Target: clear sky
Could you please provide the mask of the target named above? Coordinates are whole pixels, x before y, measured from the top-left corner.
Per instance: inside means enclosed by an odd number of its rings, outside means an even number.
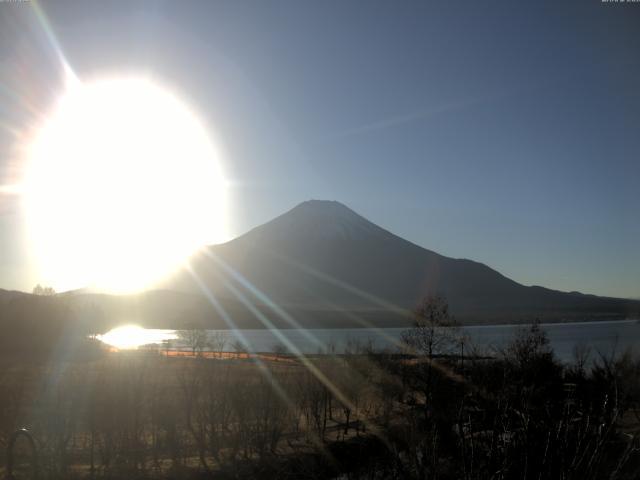
[[[615,296],[640,298],[640,3],[603,3],[599,0],[561,1],[292,1],[169,1],[155,2],[0,2],[0,184],[6,185],[0,191],[0,288],[30,290],[38,280],[28,262],[19,198],[10,187],[20,175],[19,143],[21,135],[60,93],[61,57],[81,79],[124,73],[150,76],[183,98],[200,117],[224,151],[224,170],[232,185],[229,198],[231,235],[240,234],[309,198],[339,200],[372,221],[413,242],[445,255],[475,259],[522,283]]]

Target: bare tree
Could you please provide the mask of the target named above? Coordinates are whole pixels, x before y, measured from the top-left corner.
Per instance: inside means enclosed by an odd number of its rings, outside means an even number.
[[[38,283],[34,288],[32,292],[34,295],[43,296],[52,296],[56,294],[56,291],[51,287],[46,287],[42,286]]]
[[[227,337],[225,333],[221,331],[215,331],[210,337],[209,343],[213,351],[216,352],[218,357],[222,357],[222,354],[226,345],[228,341]]]
[[[546,360],[551,361],[553,358],[553,350],[546,332],[540,325],[537,320],[528,327],[520,327],[515,333],[514,338],[502,354],[510,361],[522,368],[532,365],[541,360]]]
[[[407,348],[408,353],[417,357],[415,366],[406,369],[406,380],[413,385],[415,390],[420,392],[423,398],[423,410],[425,421],[429,423],[434,401],[434,388],[435,378],[434,365],[439,367],[444,365],[435,365],[435,356],[449,355],[457,352],[460,345],[459,330],[450,314],[447,301],[442,296],[427,296],[414,313],[414,324],[412,328],[402,334],[402,339]]]
[[[181,330],[178,332],[178,336],[191,350],[193,355],[195,356],[197,352],[200,355],[208,344],[208,336],[206,330],[199,328]]]
[[[450,314],[448,304],[445,298],[441,296],[427,296],[414,312],[414,320],[412,328],[402,334],[402,340],[412,354],[419,355],[426,355],[430,361],[436,355],[452,353],[459,344],[459,330],[456,323]]]

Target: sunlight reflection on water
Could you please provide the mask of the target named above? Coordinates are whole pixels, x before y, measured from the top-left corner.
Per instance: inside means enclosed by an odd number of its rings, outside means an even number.
[[[166,340],[172,340],[177,338],[176,330],[146,329],[136,325],[125,325],[113,329],[104,334],[96,335],[97,339],[106,344],[119,349],[134,349],[144,345],[153,344],[159,344]]]

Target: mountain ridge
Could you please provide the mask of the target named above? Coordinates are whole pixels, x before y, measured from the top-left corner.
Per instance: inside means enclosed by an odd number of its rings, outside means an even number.
[[[441,294],[447,298],[454,314],[468,321],[522,321],[537,318],[552,320],[586,315],[599,317],[605,314],[616,318],[638,311],[635,301],[556,291],[545,287],[522,285],[483,263],[464,258],[450,258],[405,239],[373,223],[341,203],[334,201],[310,200],[297,205],[288,211],[227,243],[207,247],[190,261],[193,271],[212,292],[221,298],[228,298],[230,293],[219,288],[218,279],[225,276],[223,265],[278,305],[318,311],[326,308],[359,311],[372,309],[409,311],[424,297],[431,294]]]
[[[404,327],[410,324],[413,310],[424,296],[438,294],[446,297],[453,315],[463,324],[521,323],[539,320],[548,322],[632,318],[640,318],[640,301],[553,290],[542,286],[525,286],[482,263],[470,259],[447,257],[403,238],[371,222],[340,202],[314,200],[303,203],[226,243],[205,247],[191,257],[187,267],[179,270],[149,291],[126,295],[114,295],[82,290],[59,294],[42,301],[57,305],[59,321],[67,317],[80,330],[95,333],[126,323],[134,323],[151,328],[266,328],[272,326],[283,328]],[[0,290],[0,323],[12,322],[17,318],[31,318],[34,326],[44,322],[42,304],[30,294]]]

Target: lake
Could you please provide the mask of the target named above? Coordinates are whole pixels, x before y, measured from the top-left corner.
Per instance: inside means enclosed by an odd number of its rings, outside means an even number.
[[[234,342],[242,342],[250,346],[250,350],[257,352],[269,352],[281,345],[290,350],[296,349],[304,353],[314,353],[331,351],[339,353],[343,351],[349,342],[370,343],[376,348],[395,348],[399,343],[401,335],[405,328],[361,328],[359,329],[283,329],[271,331],[263,329],[230,331],[231,330],[208,330],[209,337],[222,336],[226,339],[225,350],[232,350]],[[540,325],[547,333],[556,354],[563,362],[572,360],[574,347],[579,344],[589,345],[595,355],[598,351],[606,355],[615,349],[618,353],[628,349],[638,350],[640,344],[640,322],[635,320],[560,323]],[[175,331],[146,329],[132,326],[122,327],[114,335],[112,331],[99,337],[103,342],[122,348],[131,348],[150,343],[159,343],[165,340],[172,340],[173,348],[188,349],[176,336]],[[463,327],[464,332],[475,346],[486,352],[505,345],[512,339],[517,329],[523,327],[516,325],[484,325]],[[117,338],[127,338],[127,345],[118,345],[114,343]]]

